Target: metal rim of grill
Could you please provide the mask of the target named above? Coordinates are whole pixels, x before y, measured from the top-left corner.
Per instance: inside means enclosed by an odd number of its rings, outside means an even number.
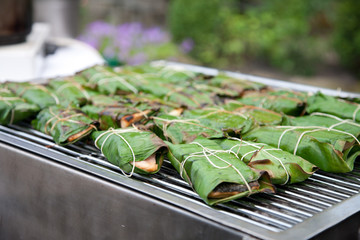
[[[314,236],[326,229],[335,225],[350,216],[360,211],[360,163],[355,163],[354,171],[344,174],[327,173],[322,171],[317,172],[307,180],[301,183],[284,186],[277,186],[277,194],[258,194],[210,207],[204,203],[199,197],[180,176],[172,166],[169,161],[165,161],[160,171],[153,175],[146,176],[135,174],[130,178],[123,176],[119,168],[109,163],[95,147],[81,142],[63,147],[54,144],[51,137],[30,128],[26,123],[18,125],[0,126],[0,141],[42,156],[123,186],[166,202],[220,224],[263,239],[288,239],[296,237],[309,238]],[[315,91],[319,88],[291,84],[279,81],[272,81],[265,84],[292,88],[298,90]],[[201,71],[207,74],[214,74],[216,70],[197,67],[193,69],[182,64],[189,70]],[[347,97],[360,97],[360,94],[343,93],[339,94]],[[246,75],[246,79],[253,80],[268,80]],[[335,91],[325,89],[326,94],[340,95]],[[232,73],[234,77],[245,77],[242,75]]]

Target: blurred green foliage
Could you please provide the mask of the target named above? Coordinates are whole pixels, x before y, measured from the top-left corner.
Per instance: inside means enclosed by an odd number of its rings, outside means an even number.
[[[359,6],[360,1],[356,0],[337,1],[333,0],[277,0],[267,1],[245,0],[172,0],[170,4],[169,27],[174,39],[180,41],[188,37],[194,40],[195,46],[192,52],[193,57],[205,64],[221,67],[238,65],[250,60],[260,61],[289,73],[308,75],[314,73],[316,65],[324,60],[326,53],[333,51],[331,35],[334,30],[334,21],[336,28],[336,45],[344,64],[354,64],[354,60],[350,56],[352,52],[360,50],[360,37],[357,25],[359,24],[359,7],[352,7],[354,2]],[[353,23],[340,23],[335,13],[340,4],[339,19],[346,18],[346,14],[357,14],[357,19],[346,20]],[[342,47],[347,44],[346,50]]]
[[[341,61],[343,65],[356,73],[359,78],[360,76],[360,0],[343,0],[339,1],[337,9],[337,19],[335,23],[334,36],[334,45],[339,55]]]

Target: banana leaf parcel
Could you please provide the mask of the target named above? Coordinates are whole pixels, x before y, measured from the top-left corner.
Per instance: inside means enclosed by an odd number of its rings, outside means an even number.
[[[158,108],[153,108],[146,104],[142,103],[137,105],[129,104],[122,104],[112,105],[106,106],[86,105],[80,109],[84,112],[90,117],[95,120],[99,121],[101,130],[106,130],[110,128],[125,128],[130,126],[133,124],[145,123],[149,118],[151,116],[157,112]]]
[[[211,127],[211,128],[228,133],[234,135],[239,135],[250,130],[253,126],[253,122],[252,118],[247,117],[241,113],[228,111],[223,109],[211,108],[206,108],[204,109],[199,109],[184,111],[183,115],[185,118],[198,120],[202,125]]]
[[[118,94],[139,93],[136,87],[130,83],[126,77],[116,73],[110,68],[108,67],[97,65],[79,72],[78,75],[85,77],[88,81],[87,86],[93,89],[95,89],[104,94]]]
[[[249,117],[251,116],[259,125],[279,125],[282,121],[282,119],[283,115],[279,113],[266,109],[263,108],[250,105],[244,105],[244,104],[234,100],[226,100],[225,102],[226,104],[222,106],[224,109]]]
[[[226,75],[224,74],[220,74],[218,75],[213,77],[208,80],[209,85],[223,88],[238,92],[238,96],[243,94],[247,91],[252,90],[258,91],[266,88],[266,85],[259,83],[241,79],[234,78]]]
[[[149,174],[156,173],[161,167],[167,147],[165,143],[152,132],[142,131],[135,128],[126,128],[124,129],[110,129],[106,131],[98,131],[93,133],[92,136],[96,147],[99,148],[108,161],[117,166],[123,171],[124,175],[131,176],[134,172],[142,174]],[[129,172],[129,175],[125,174]]]
[[[35,115],[40,109],[37,105],[28,103],[25,102],[25,100],[15,95],[9,90],[5,88],[0,88],[0,124],[6,125],[7,124],[12,124],[22,120],[26,119]]]
[[[306,105],[305,101],[300,98],[292,96],[289,97],[287,94],[282,95],[277,93],[265,92],[252,92],[236,100],[246,105],[251,105],[271,110],[279,113],[283,113],[289,115],[296,116],[303,115]]]
[[[41,109],[58,104],[60,103],[60,102],[57,96],[51,91],[44,86],[43,85],[35,84],[27,82],[7,82],[6,81],[5,86],[9,89],[16,95],[24,99],[29,103],[35,104],[39,106]]]
[[[287,116],[283,118],[281,125],[290,126],[316,126],[325,127],[345,132],[354,135],[357,139],[360,135],[360,123],[355,122],[351,119],[343,119],[333,115],[324,113],[315,112],[310,115],[299,117],[289,117]]]
[[[152,131],[162,138],[175,144],[186,143],[192,142],[196,137],[201,136],[208,138],[222,138],[225,134],[221,130],[213,128],[200,123],[199,119],[190,119],[169,115],[164,114],[156,117],[152,117],[154,124],[151,128]]]
[[[320,112],[330,114],[341,118],[348,119],[352,119],[353,121],[360,122],[360,104],[355,103],[347,101],[330,96],[325,95],[320,92],[309,98],[308,103],[307,112],[309,113]]]
[[[215,101],[214,97],[209,94],[204,93],[190,86],[173,85],[169,84],[157,83],[147,84],[143,85],[139,88],[142,92],[156,96],[167,102],[175,104],[180,104],[181,106],[185,106],[189,108],[197,108],[205,106],[213,105]]]
[[[70,105],[68,104],[73,104],[77,106],[81,106],[85,104],[89,101],[90,101],[91,95],[80,83],[81,81],[84,85],[86,83],[85,79],[84,79],[80,76],[75,76],[73,77],[69,77],[57,79],[53,79],[48,83],[49,87],[51,87],[59,98],[61,105],[66,106]]]
[[[64,108],[60,106],[53,106],[42,110],[38,115],[36,119],[31,122],[34,128],[47,134],[52,136],[56,144],[63,145],[73,143],[89,135],[93,131],[98,127],[98,122],[94,121],[84,113],[77,109],[68,108]]]
[[[251,195],[260,192],[275,193],[274,187],[270,184],[270,180],[266,172],[250,168],[236,156],[223,149],[212,140],[199,138],[188,144],[174,144],[167,142],[169,149],[168,157],[174,167],[180,174],[207,204],[212,205]]]
[[[325,127],[303,126],[275,126],[271,127],[259,127],[249,132],[241,137],[246,140],[265,143],[297,155],[314,164],[322,170],[330,172],[343,173],[352,171],[356,157],[359,156],[360,152],[359,140],[352,134],[342,131]]]
[[[258,143],[242,140],[235,138],[228,139],[216,140],[223,149],[230,151],[235,154],[250,167],[259,170],[266,171],[269,175],[273,184],[290,184],[304,181],[313,174],[317,167],[309,162],[300,157],[290,153],[263,143]]]

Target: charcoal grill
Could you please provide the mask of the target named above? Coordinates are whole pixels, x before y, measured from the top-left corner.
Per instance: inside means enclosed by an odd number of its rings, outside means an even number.
[[[17,125],[0,126],[0,239],[182,239],[340,239],[359,239],[360,221],[360,164],[356,163],[353,173],[336,174],[319,171],[303,183],[286,186],[277,186],[278,194],[259,194],[211,207],[205,204],[166,160],[159,173],[149,176],[134,174],[132,178],[124,177],[118,167],[108,163],[98,150],[90,144],[78,143],[64,147],[55,145],[50,137],[30,128],[28,123],[21,123]],[[317,91],[317,88],[234,73],[227,73],[234,76],[265,83],[269,85],[307,91]],[[168,62],[166,64],[215,75],[217,70]],[[360,97],[360,95],[321,89],[326,94],[348,97]]]

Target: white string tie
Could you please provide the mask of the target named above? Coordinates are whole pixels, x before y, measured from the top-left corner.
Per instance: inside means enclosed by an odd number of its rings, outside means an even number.
[[[267,144],[259,143],[252,143],[244,141],[241,139],[236,138],[234,137],[228,138],[232,140],[240,141],[240,144],[239,144],[232,147],[239,146],[239,150],[241,146],[241,144],[246,144],[242,146],[251,146],[256,148],[259,149],[255,151],[259,151],[261,150],[267,154],[271,157],[275,158],[281,165],[285,171],[287,177],[285,181],[282,185],[284,185],[288,183],[290,179],[290,174],[281,159],[268,152],[269,151],[283,151],[279,148],[275,148],[267,149],[262,148]],[[244,157],[243,155],[242,160]],[[253,151],[252,151],[250,152],[255,152]],[[261,146],[258,146],[259,145]]]
[[[139,130],[134,128],[126,129],[116,129],[110,128],[105,132],[101,134],[97,137],[95,141],[95,145],[101,152],[103,155],[103,147],[110,136],[115,135],[121,138],[126,144],[130,150],[133,158],[132,169],[129,175],[127,174],[120,168],[121,172],[127,177],[131,177],[133,174],[135,170],[136,157],[133,149],[129,143],[124,137],[120,135],[120,133],[133,132],[139,132]],[[107,134],[108,134],[102,143],[100,149],[97,145],[97,143],[101,137],[102,137]]]
[[[208,162],[215,168],[220,169],[232,168],[240,177],[246,186],[249,192],[248,196],[252,194],[252,190],[250,186],[240,171],[232,165],[232,164],[218,156],[216,153],[223,152],[229,153],[225,150],[213,150],[205,147],[199,143],[197,142],[193,142],[190,144],[195,144],[199,146],[203,149],[202,152],[198,152],[190,154],[189,156],[185,158],[183,162],[181,163],[180,168],[181,177],[182,177],[182,173],[184,169],[185,164],[189,158],[194,157],[205,157]],[[226,166],[219,166],[214,163],[209,157],[209,156],[213,156],[215,157],[221,161],[227,164]]]

